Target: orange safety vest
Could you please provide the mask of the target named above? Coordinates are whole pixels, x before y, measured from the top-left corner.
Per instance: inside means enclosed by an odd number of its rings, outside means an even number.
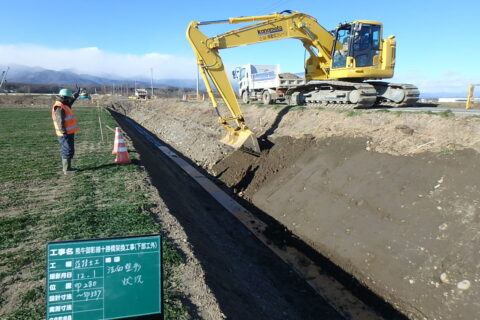
[[[63,109],[65,113],[64,125],[66,130],[66,134],[71,134],[77,132],[79,129],[77,121],[75,116],[72,110],[69,106],[65,105],[58,101],[57,100],[52,108],[52,117],[57,136],[62,136],[63,134],[61,128],[58,127],[56,119],[55,107],[59,107]]]

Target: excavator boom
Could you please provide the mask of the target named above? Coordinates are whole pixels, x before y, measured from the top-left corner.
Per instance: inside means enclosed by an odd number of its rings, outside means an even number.
[[[253,132],[246,126],[245,121],[234,92],[231,86],[222,61],[217,50],[211,50],[205,45],[209,39],[202,33],[198,29],[199,22],[191,22],[187,30],[187,36],[195,52],[201,75],[204,82],[210,99],[217,113],[219,122],[226,129],[227,135],[220,141],[237,149],[245,148],[255,154],[260,154],[260,149],[257,139]],[[226,117],[221,115],[218,109],[218,103],[214,93],[210,84],[210,80],[212,81],[230,111],[231,116]]]
[[[333,43],[333,36],[318,24],[314,18],[301,13],[294,13],[286,14],[274,13],[276,14],[250,17],[231,18],[227,20],[223,20],[199,22],[194,21],[190,23],[187,29],[187,37],[195,53],[202,78],[207,89],[208,94],[219,117],[219,121],[228,133],[221,141],[235,148],[244,148],[256,154],[260,153],[258,142],[253,132],[247,127],[235,94],[229,80],[222,60],[218,50],[235,47],[240,45],[257,43],[286,38],[297,38],[303,42],[310,54],[317,57],[323,67],[323,74],[327,74],[325,69],[330,60],[329,54]],[[244,22],[258,22],[252,25],[209,38],[199,30],[199,26],[212,24],[225,23],[234,24]],[[210,84],[210,80],[216,88],[230,111],[231,116],[227,117],[222,116],[218,110],[218,104]],[[318,50],[317,54],[312,53],[311,45]]]

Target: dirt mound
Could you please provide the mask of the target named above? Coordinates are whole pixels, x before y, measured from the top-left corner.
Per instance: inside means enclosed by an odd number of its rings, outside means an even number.
[[[0,97],[0,107],[15,107],[19,106],[32,107],[44,107],[53,105],[54,100],[53,96],[47,95],[15,95],[11,94],[7,95],[3,94]]]
[[[50,107],[54,104],[55,100],[55,95],[43,94],[10,94],[6,95],[4,94],[0,94],[0,108],[5,107],[31,107],[35,108],[40,107]],[[96,102],[92,102],[92,100],[84,99],[80,99],[75,102],[74,107],[83,106],[91,106],[96,104]],[[105,101],[105,97],[99,100],[101,101]]]
[[[291,73],[280,73],[279,76],[279,78],[284,79],[300,79],[301,77]]]
[[[242,110],[247,124],[258,137],[278,138],[284,136],[299,138],[309,135],[319,138],[324,138],[340,136],[353,138],[360,137],[369,138],[369,150],[397,155],[418,154],[426,151],[439,152],[446,152],[468,148],[480,151],[480,117],[455,117],[450,114],[440,115],[402,112],[398,109],[391,112],[383,110],[345,112],[278,105],[267,107],[260,105],[242,105]],[[158,100],[129,103],[124,112],[140,123],[144,124],[161,138],[204,167],[209,168],[228,154],[232,153],[232,149],[220,144],[217,140],[226,133],[218,123],[216,114],[208,102],[182,101],[171,99],[160,99]],[[223,115],[229,113],[222,104],[219,108]],[[409,127],[407,131],[400,128]],[[199,143],[203,149],[196,147]]]
[[[165,142],[181,152],[202,167],[209,169],[221,159],[231,152],[231,149],[218,141],[218,138],[224,134],[223,130],[217,123],[213,108],[210,107],[207,102],[196,102],[180,101],[173,99],[163,99],[160,101],[133,101],[114,103],[113,107],[118,111],[127,115],[150,130]]]
[[[277,173],[293,164],[301,155],[315,143],[313,136],[308,136],[302,139],[296,139],[289,137],[281,137],[275,141],[269,149],[263,150],[260,157],[254,156],[240,151],[236,151],[212,167],[212,173],[229,187],[236,193],[238,193],[245,198],[250,200],[255,194],[261,186]]]

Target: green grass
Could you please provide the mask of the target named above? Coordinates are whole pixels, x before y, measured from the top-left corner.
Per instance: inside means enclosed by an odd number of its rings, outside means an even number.
[[[428,111],[413,112],[401,111],[392,111],[391,113],[397,116],[400,116],[406,114],[421,114],[433,116],[438,116],[444,118],[450,118],[455,116],[455,113],[453,112],[449,109],[441,112],[434,112],[430,110]]]
[[[49,108],[0,108],[0,149],[2,153],[0,160],[0,208],[2,213],[0,220],[0,318],[6,320],[43,319],[45,311],[44,302],[45,285],[39,285],[45,276],[45,248],[48,241],[97,238],[159,233],[160,228],[149,210],[155,205],[150,199],[151,191],[142,168],[138,164],[135,153],[131,152],[132,165],[113,165],[114,158],[111,154],[114,133],[104,129],[105,141],[101,142],[98,121],[99,113],[105,126],[115,127],[116,123],[110,115],[103,110],[92,107],[82,107],[75,110],[81,129],[76,135],[76,154],[73,165],[81,170],[67,177],[62,175],[58,143],[55,137]],[[175,267],[183,262],[181,256],[169,242],[164,240],[165,304],[165,319],[189,319],[187,309],[183,306],[173,278],[177,271]],[[12,298],[17,304],[7,312],[3,309]]]
[[[346,116],[348,117],[352,117],[357,116],[362,114],[361,112],[353,110],[348,110],[350,111],[346,112]]]
[[[453,117],[455,116],[454,112],[453,112],[449,109],[441,112],[425,111],[427,112],[419,112],[419,113],[428,115],[439,116],[443,118],[448,118]]]
[[[21,216],[7,217],[3,217],[0,221],[0,250],[13,247],[18,243],[28,238],[29,234],[27,228],[36,224],[32,215],[19,215]]]
[[[445,147],[441,147],[441,150],[440,150],[443,155],[451,155],[453,154],[453,150],[449,149],[451,148]]]
[[[337,113],[344,114],[348,117],[352,117],[361,115],[362,113],[362,111],[354,110],[341,110],[343,109],[335,110],[335,109],[333,110]]]
[[[249,106],[247,105],[255,106],[258,108],[266,108],[275,110],[279,110],[285,108],[283,107],[287,107],[283,104],[274,104],[268,105],[261,103],[255,103],[253,104],[242,104],[242,106]]]
[[[284,108],[288,108],[288,112],[298,111],[302,111],[306,109],[305,108],[304,106],[290,106],[283,104],[278,104],[266,105],[262,103],[256,103],[252,104],[242,104],[241,106],[243,107],[254,106],[261,109],[270,109],[278,111],[284,109]]]
[[[303,106],[290,106],[288,111],[290,112],[299,111],[303,111],[307,109]],[[319,108],[321,107],[319,107],[317,108],[320,110],[323,110]]]
[[[449,118],[454,116],[455,114],[449,109],[447,110],[446,110],[442,112],[438,113],[438,114],[440,117]]]

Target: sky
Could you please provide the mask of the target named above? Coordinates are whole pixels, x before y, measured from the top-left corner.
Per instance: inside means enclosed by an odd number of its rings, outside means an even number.
[[[84,0],[80,2],[24,0],[9,1],[0,0],[2,33],[0,39],[0,65],[23,65],[41,67],[54,70],[72,69],[79,73],[124,78],[149,78],[151,68],[155,79],[196,79],[196,67],[193,52],[185,36],[186,29],[190,21],[202,21],[226,19],[230,17],[261,15],[288,9],[303,12],[312,16],[327,30],[333,30],[339,23],[357,20],[370,20],[381,21],[384,26],[384,37],[395,35],[397,42],[397,62],[393,82],[414,83],[423,92],[466,92],[467,85],[480,82],[480,34],[479,26],[480,0],[459,0],[455,1],[411,0],[396,1],[374,0],[365,1],[281,0],[204,1],[192,0],[164,1]],[[228,69],[245,64],[280,64],[283,72],[302,72],[305,50],[298,40],[289,39],[223,50],[221,55]],[[211,36],[240,26],[227,24],[203,26],[201,30]]]

